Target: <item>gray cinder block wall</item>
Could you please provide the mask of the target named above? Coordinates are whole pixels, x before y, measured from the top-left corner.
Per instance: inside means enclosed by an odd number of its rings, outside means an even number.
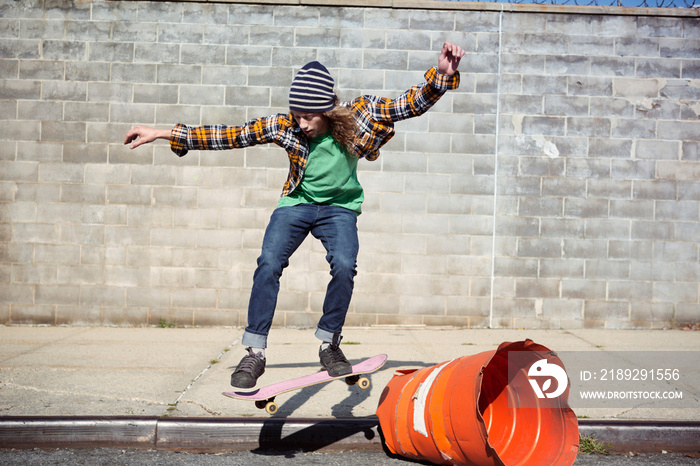
[[[444,39],[465,47],[460,91],[450,92],[426,116],[397,125],[398,132],[377,162],[360,162],[360,176],[367,198],[359,223],[361,247],[356,289],[347,325],[409,325],[528,328],[654,328],[686,325],[699,321],[700,153],[700,21],[695,10],[640,9],[578,8],[434,2],[338,2],[338,6],[186,2],[4,0],[0,1],[0,273],[0,323],[69,325],[244,325],[249,289],[264,229],[288,170],[285,152],[274,146],[224,152],[193,152],[179,160],[164,142],[130,151],[121,144],[127,130],[138,123],[168,128],[177,123],[242,123],[246,119],[286,110],[288,87],[297,68],[315,58],[327,64],[336,78],[341,99],[374,92],[391,98],[422,79],[423,72],[434,64]],[[275,326],[313,326],[318,318],[329,273],[321,245],[310,239],[302,246],[283,277]]]

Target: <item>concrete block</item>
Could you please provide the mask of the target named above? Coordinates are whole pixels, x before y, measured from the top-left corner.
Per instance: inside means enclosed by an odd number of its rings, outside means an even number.
[[[536,314],[536,310],[537,300],[531,298],[513,299],[506,299],[496,298],[493,302],[493,313],[494,321],[497,321],[499,326],[503,326],[512,327],[514,318],[534,318]]]
[[[38,285],[36,288],[36,304],[43,305],[71,305],[75,306],[79,304],[80,286],[72,286]]]
[[[559,198],[545,197],[547,198],[529,197],[523,197],[520,201],[519,212],[518,210],[519,215],[527,217],[560,217],[563,212],[563,199]]]
[[[134,104],[143,104],[149,103],[166,104],[178,104],[178,86],[174,85],[150,84],[135,85],[133,99]]]
[[[556,177],[542,177],[542,195],[551,196],[586,197],[586,190],[587,180],[582,179],[568,178],[564,177],[560,178]]]
[[[603,320],[607,321],[612,320],[627,320],[630,314],[629,303],[625,301],[621,302],[589,301],[585,301],[584,308],[584,319]]]
[[[12,267],[12,283],[33,284],[42,284],[53,285],[57,284],[57,271],[60,266],[53,264],[19,264]]]
[[[700,200],[700,183],[695,183],[687,181],[678,181],[678,200]]]
[[[653,219],[654,215],[655,207],[655,202],[651,200],[613,200],[610,201],[610,217],[617,218]]]
[[[109,118],[109,104],[105,103],[68,102],[65,102],[64,107],[64,121],[107,121]]]
[[[675,317],[675,321],[677,325],[686,323],[690,324],[694,324],[698,321],[697,317],[700,310],[700,305],[687,303],[679,303],[676,307]]]
[[[25,223],[17,223],[13,225],[12,232],[12,241],[20,243],[55,243],[59,242],[59,226],[55,224]]]
[[[539,177],[532,177],[500,176],[497,189],[499,194],[507,196],[540,196],[540,181]],[[491,193],[482,193],[486,195]]]
[[[34,263],[39,264],[76,264],[80,263],[80,246],[65,244],[37,244],[34,248]]]
[[[165,267],[172,266],[172,248],[162,247],[152,247],[148,245],[143,246],[139,245],[132,245],[127,248],[129,253],[127,258],[126,265],[133,267],[146,266]]]
[[[589,140],[589,157],[604,157],[629,158],[632,156],[633,144],[631,140],[622,138],[616,139],[600,138],[594,137]]]
[[[185,4],[183,7],[183,18],[185,22],[209,25],[218,24],[224,24],[227,22],[229,13],[229,6],[224,4],[207,4],[203,5],[189,4]]]
[[[630,278],[630,263],[627,261],[613,261],[607,259],[603,260],[586,260],[586,270],[585,275],[587,279],[623,280]]]
[[[655,217],[660,220],[668,220],[696,222],[700,220],[699,211],[700,203],[697,201],[665,201],[661,200],[656,202],[656,206]]]
[[[217,291],[213,289],[205,290],[200,289],[188,290],[184,290],[173,290],[172,297],[172,305],[175,307],[179,307],[191,309],[212,308],[216,308],[217,296]]]
[[[653,259],[662,263],[668,263],[691,264],[691,269],[694,264],[693,262],[697,256],[697,250],[696,245],[690,243],[666,242],[662,242],[655,245]],[[679,271],[676,281],[683,281],[680,276],[684,275]],[[687,281],[693,281],[693,277],[687,277]]]
[[[626,220],[590,219],[586,219],[586,236],[592,238],[617,239],[625,239],[629,238],[630,226],[630,222]]]
[[[126,265],[127,248],[121,246],[105,247],[101,242],[95,245],[82,245],[81,252],[81,263],[88,265],[99,265],[103,264],[120,265]]]
[[[606,118],[594,117],[567,117],[567,135],[576,136],[599,137],[604,137],[610,134],[612,122]]]
[[[133,85],[129,83],[101,83],[89,83],[88,90],[87,100],[91,102],[131,102],[132,97]]]
[[[404,51],[388,50],[377,50],[367,49],[364,54],[364,67],[370,69],[397,70],[408,70],[408,53]],[[414,75],[413,80],[414,82],[416,79],[414,73],[411,73]],[[401,88],[405,88],[405,86],[401,86]]]
[[[203,311],[197,310],[194,311],[194,318],[193,325],[200,327],[226,327],[235,326],[242,327],[246,325],[247,319],[246,321],[247,314],[242,311],[232,311],[227,309],[223,310],[214,310],[208,309]]]
[[[589,105],[590,99],[587,97],[569,96],[557,95],[545,95],[544,106],[544,113],[548,115],[577,116],[587,116],[589,113]]]
[[[51,60],[86,61],[88,51],[87,42],[82,41],[60,40],[44,40],[42,43],[42,58]]]
[[[698,289],[697,282],[678,283],[656,282],[654,286],[653,296],[655,301],[669,302],[676,303],[682,302],[689,303],[697,303],[698,299]]]
[[[41,39],[35,39],[23,40],[21,39],[2,39],[0,42],[0,54],[3,58],[26,59],[40,59],[41,55],[40,51],[41,45]]]
[[[445,314],[445,298],[441,296],[402,296],[399,298],[400,302],[400,311],[402,315],[413,315],[417,316],[432,315],[440,316]]]
[[[17,142],[17,153],[16,160],[24,162],[60,162],[62,159],[63,151],[62,144],[56,143],[45,143],[37,141],[38,142]]]
[[[19,101],[17,104],[17,111],[12,113],[13,117],[15,113],[20,120],[60,120],[63,116],[63,102],[24,101]]]
[[[655,178],[655,171],[656,169],[654,161],[626,160],[611,160],[611,176],[615,179],[631,180],[640,179],[651,179]]]
[[[560,279],[530,278],[518,278],[516,281],[516,298],[536,298],[540,299],[545,298],[559,298],[560,290]]]
[[[150,186],[108,185],[107,188],[106,199],[109,204],[114,205],[124,204],[129,205],[152,205],[152,189]]]
[[[580,238],[584,237],[585,225],[584,220],[572,219],[548,218],[543,218],[541,221],[541,236],[544,237],[569,238]]]
[[[680,156],[680,142],[676,141],[651,141],[646,140],[642,141],[637,141],[635,153],[636,157],[643,159],[653,159],[674,160],[678,160]]]
[[[568,198],[565,200],[564,211],[564,216],[568,217],[591,218],[607,218],[609,214],[609,201],[605,199],[590,199]]]
[[[539,236],[539,226],[540,222],[538,218],[521,217],[512,215],[514,216],[499,216],[495,222],[497,235],[502,236]]]
[[[134,60],[134,43],[106,42],[95,42],[90,44],[89,55],[89,61],[100,62],[106,61],[111,62],[122,62],[129,63]],[[90,25],[92,28],[92,23]]]
[[[296,45],[303,46],[305,42],[311,43],[315,40],[320,40],[321,31],[317,31],[301,41],[304,43],[295,43],[295,29],[291,27],[278,27],[258,26],[250,30],[249,44],[264,45],[276,47],[292,47]],[[336,39],[330,41],[338,46],[337,32]]]
[[[150,229],[139,227],[129,227],[109,225],[105,227],[105,234],[104,243],[107,245],[135,245],[146,246],[150,245]]]
[[[180,62],[184,64],[220,65],[224,65],[226,62],[226,51],[227,49],[225,45],[183,44],[181,50],[181,55]]]
[[[636,60],[636,76],[644,78],[681,78],[681,59],[670,59],[644,58]]]
[[[75,142],[86,142],[86,123],[82,122],[41,121],[41,141]]]
[[[606,159],[576,159],[572,158],[567,160],[566,169],[566,175],[568,176],[586,178],[610,178],[610,162]]]
[[[111,65],[111,71],[110,80],[114,82],[125,82],[148,83],[153,83],[156,79],[156,65],[152,64],[140,64],[130,63],[126,64],[120,63],[115,63]],[[100,66],[100,64],[94,64],[90,63],[89,69]],[[140,90],[142,86],[136,86],[135,92]],[[97,79],[84,79],[88,81],[93,81]],[[164,88],[158,88],[162,91]],[[138,102],[136,98],[133,101]]]
[[[669,222],[649,221],[643,221],[633,221],[631,225],[631,239],[648,240],[674,240],[674,231],[673,224]]]
[[[23,305],[13,305],[12,310],[10,323],[17,325],[27,324],[42,325],[55,325],[55,306],[51,305]]]
[[[545,278],[577,278],[582,279],[584,275],[585,260],[581,259],[544,259],[540,261],[540,265],[539,276]]]
[[[408,29],[411,17],[411,13],[409,10],[393,9],[380,9],[368,9],[365,13],[365,27],[368,28],[404,29]]]
[[[571,238],[570,238],[562,239],[562,257],[581,259],[598,259],[607,258],[607,243],[606,239]]]
[[[641,180],[633,182],[633,197],[636,199],[664,199],[671,200],[676,199],[676,195],[677,183],[673,181],[657,180]]]
[[[700,230],[700,224],[691,223],[677,223],[676,226],[676,237],[675,235],[677,241],[694,241],[694,239]]]
[[[620,118],[633,118],[635,115],[635,107],[633,103],[626,99],[613,98],[591,97],[590,100],[590,112],[592,116],[606,116]]]
[[[37,100],[41,99],[42,86],[42,82],[38,80],[24,80],[8,79],[0,83],[0,98],[5,99],[26,99]]]
[[[632,195],[632,182],[630,181],[615,180],[609,179],[592,179],[588,181],[588,192],[591,197],[600,197],[604,198],[609,197],[619,199],[629,199]]]
[[[173,226],[173,208],[168,206],[151,206],[132,205],[128,206],[125,206],[127,211],[128,225],[133,226],[169,227]]]
[[[153,63],[157,64],[168,63],[173,64],[179,62],[180,56],[180,44],[160,43],[136,43],[134,49],[134,62],[139,63]]]
[[[191,248],[177,248],[172,250],[172,265],[176,267],[214,268],[218,266],[218,259],[219,253],[217,249]]]
[[[35,60],[23,60],[19,62],[19,78],[23,80],[31,80],[35,79],[40,80],[63,80],[65,73],[65,62],[61,61]]]
[[[158,23],[145,23],[132,20],[123,20],[119,21],[115,21],[112,26],[112,39],[118,41],[136,42],[135,46],[135,50],[141,46],[137,43],[150,43],[155,45],[157,39]],[[122,2],[117,5],[124,5]]]
[[[20,37],[24,39],[64,39],[64,34],[66,21],[58,20],[34,19],[24,19],[20,22],[14,21],[8,23],[11,27],[13,34],[3,34],[3,37],[14,38]]]
[[[651,261],[653,248],[649,241],[612,240],[609,243],[608,257],[612,259],[628,259],[638,262],[642,261],[647,262]]]

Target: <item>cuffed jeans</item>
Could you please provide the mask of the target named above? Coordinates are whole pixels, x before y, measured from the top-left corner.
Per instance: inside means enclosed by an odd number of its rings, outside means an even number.
[[[327,287],[323,308],[323,314],[319,321],[315,335],[321,340],[330,342],[333,335],[341,332],[352,296],[359,244],[357,230],[357,216],[355,212],[341,207],[306,204],[280,207],[273,212],[265,232],[261,254],[257,261],[258,266],[255,272],[248,311],[248,323],[242,341],[242,345],[257,348],[266,348],[268,336],[272,323],[280,287],[280,278],[284,269],[289,265],[289,259],[310,233],[321,241],[327,252],[326,259],[329,263],[331,279]]]

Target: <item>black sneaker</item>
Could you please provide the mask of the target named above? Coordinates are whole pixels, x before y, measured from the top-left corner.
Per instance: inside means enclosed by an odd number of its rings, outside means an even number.
[[[249,354],[242,358],[237,367],[231,376],[231,386],[239,388],[253,388],[256,384],[258,378],[264,373],[266,360],[261,353],[255,354],[251,348],[246,348]]]
[[[340,341],[343,338],[336,334],[333,338],[333,342],[325,349],[323,349],[323,344],[319,352],[320,361],[323,368],[327,370],[328,374],[332,377],[338,377],[352,373],[352,366],[348,361],[339,347]]]

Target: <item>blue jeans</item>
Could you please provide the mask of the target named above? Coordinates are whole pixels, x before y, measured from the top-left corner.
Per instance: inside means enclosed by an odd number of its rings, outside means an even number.
[[[341,207],[306,204],[278,207],[273,213],[265,232],[261,254],[257,261],[258,266],[255,272],[248,311],[248,323],[242,341],[242,345],[257,348],[266,348],[268,336],[272,323],[280,287],[280,278],[284,269],[289,265],[289,259],[310,233],[321,241],[327,252],[326,259],[329,263],[331,279],[327,287],[323,308],[323,314],[318,323],[316,337],[324,341],[330,342],[333,334],[341,332],[352,296],[359,244],[357,230],[357,216],[355,212]]]

